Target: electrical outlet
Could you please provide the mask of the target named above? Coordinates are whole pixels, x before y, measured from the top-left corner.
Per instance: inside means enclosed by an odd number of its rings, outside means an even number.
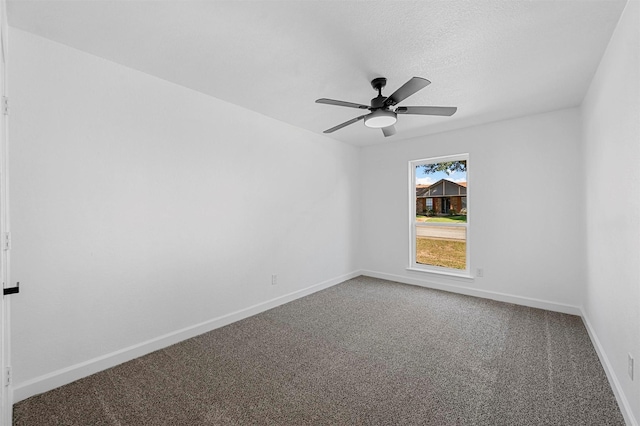
[[[477,268],[476,275],[476,277],[483,277],[484,273],[483,269],[481,268]]]
[[[628,352],[628,374],[632,381],[634,378],[634,359],[630,352],[629,354]]]
[[[276,285],[277,283],[277,275],[275,274],[273,274],[271,279],[271,283],[272,285]]]

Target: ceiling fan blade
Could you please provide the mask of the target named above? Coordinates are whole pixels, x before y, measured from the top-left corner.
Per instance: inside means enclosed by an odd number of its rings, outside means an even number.
[[[398,89],[390,96],[385,100],[385,105],[389,106],[395,105],[422,89],[431,83],[430,81],[423,78],[417,77],[413,77]]]
[[[447,116],[451,116],[457,111],[457,107],[450,107],[428,106],[409,106],[407,107],[400,107],[396,108],[395,112],[399,114],[407,114],[426,115]]]
[[[354,123],[364,118],[367,115],[363,115],[361,116],[360,116],[340,124],[336,126],[326,130],[322,133],[331,133],[342,128]]]
[[[396,130],[394,125],[393,125],[386,127],[382,128],[382,131],[385,137],[388,137],[393,135],[396,134]]]
[[[369,106],[361,104],[354,103],[343,101],[324,98],[320,98],[315,101],[316,103],[327,104],[331,105],[348,107],[362,109],[367,109],[370,107]]]

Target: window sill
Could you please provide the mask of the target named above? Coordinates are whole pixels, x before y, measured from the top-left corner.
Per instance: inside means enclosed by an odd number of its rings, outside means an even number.
[[[442,275],[457,278],[462,278],[466,280],[474,280],[475,277],[469,274],[465,273],[459,273],[453,272],[428,269],[423,269],[412,267],[405,268],[409,271],[430,274]]]

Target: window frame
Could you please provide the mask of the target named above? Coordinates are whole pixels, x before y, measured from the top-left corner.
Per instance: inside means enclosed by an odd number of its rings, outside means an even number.
[[[416,167],[425,164],[430,164],[454,161],[466,161],[466,208],[469,209],[470,199],[470,175],[469,171],[470,157],[468,153],[459,154],[413,160],[408,162],[409,192],[409,260],[407,270],[459,277],[468,278],[473,278],[471,274],[470,249],[470,221],[468,215],[466,224],[434,223],[429,224],[423,223],[416,222]],[[416,226],[425,227],[452,226],[466,228],[466,235],[465,258],[466,262],[464,270],[431,265],[421,264],[416,261]]]

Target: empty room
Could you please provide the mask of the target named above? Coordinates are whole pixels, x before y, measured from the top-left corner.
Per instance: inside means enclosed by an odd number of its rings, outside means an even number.
[[[1,0],[0,5],[2,116],[0,131],[0,219],[3,296],[0,306],[0,425],[636,425],[640,420],[640,0],[239,1],[151,0]]]

